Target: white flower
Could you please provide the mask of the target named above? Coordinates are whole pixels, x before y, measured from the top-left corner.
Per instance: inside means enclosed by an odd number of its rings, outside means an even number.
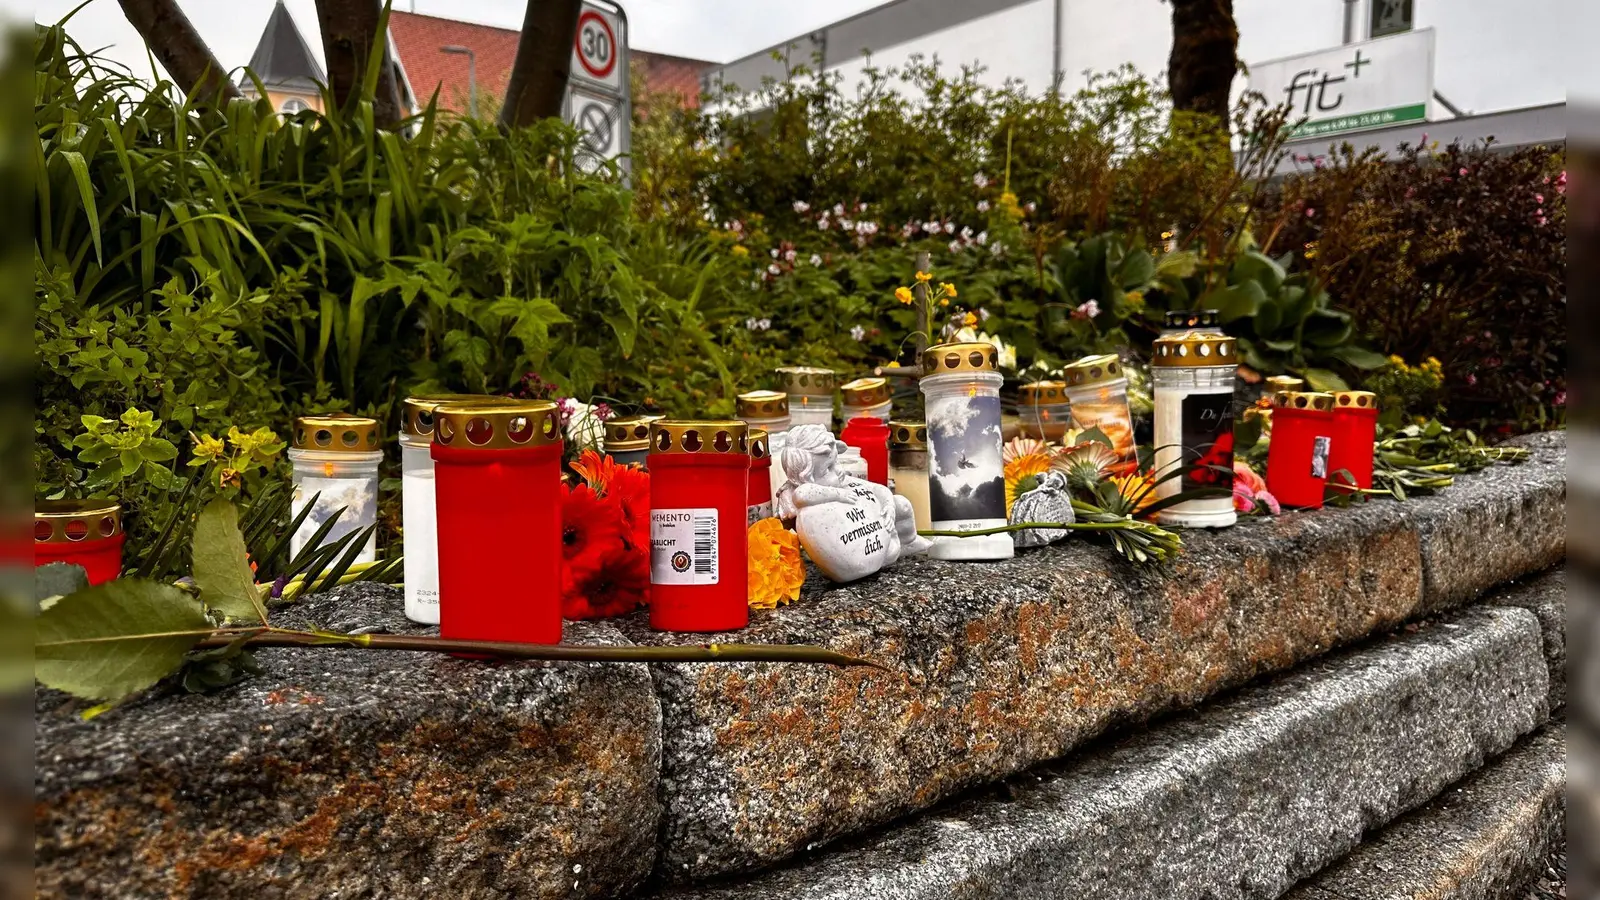
[[[760,330],[768,330],[771,328],[772,322],[770,318],[762,318],[757,323]]]
[[[839,218],[839,224],[842,230],[847,231],[853,231],[855,227],[855,223],[852,219],[846,218]]]
[[[936,222],[929,221],[922,224],[922,227],[925,232],[932,234],[938,233],[940,230],[940,225]]]
[[[1086,319],[1093,318],[1099,315],[1101,310],[1096,299],[1090,299],[1081,304],[1074,312],[1074,316]]]
[[[990,207],[990,204],[988,200],[980,200],[977,204],[977,211],[981,213],[989,211]]]
[[[810,207],[808,203],[802,200],[796,200],[793,204],[793,208],[796,213],[803,214],[809,211]]]
[[[1037,208],[1037,204],[1031,201],[1024,206],[1027,212],[1031,213],[1035,212]]]
[[[957,240],[953,240],[949,243],[948,247],[951,253],[958,253],[961,249],[961,243]]]
[[[957,230],[954,222],[945,222],[943,230],[947,234],[954,234]]]
[[[813,266],[821,266],[823,263],[823,258],[818,254],[814,254],[810,257],[810,261]]]
[[[775,276],[781,273],[780,267],[776,264],[771,264],[768,268],[769,273]]]
[[[830,225],[829,219],[825,215],[817,220],[817,226],[818,230],[825,231],[829,229]]]
[[[1001,256],[1005,253],[1005,248],[1003,244],[997,241],[991,247],[991,253],[997,258]]]
[[[975,187],[981,189],[986,188],[990,182],[986,175],[982,172],[978,172],[972,176],[972,182]]]
[[[863,341],[866,335],[866,330],[860,325],[855,325],[850,330],[851,337],[858,342]]]
[[[779,255],[779,251],[777,248],[773,248],[770,250],[770,254],[773,259],[777,259]]]
[[[906,223],[901,230],[903,236],[909,238],[914,234],[918,226],[914,223]]]
[[[845,212],[845,206],[841,203],[837,203],[833,208],[833,214],[836,216],[843,216]]]
[[[868,221],[858,223],[855,230],[860,234],[870,236],[876,234],[879,229],[879,225],[875,222]]]
[[[988,239],[987,230],[978,233],[975,239],[976,243],[980,245],[985,245]]]
[[[796,259],[797,253],[794,249],[790,249],[784,252],[784,260],[792,263]]]
[[[977,311],[980,321],[987,321],[992,315],[985,309],[987,308],[979,307]]]
[[[868,205],[864,202],[860,202],[857,206],[857,212],[864,212],[868,210]]]
[[[758,320],[753,317],[746,319],[745,326],[749,331],[754,331],[758,330]]]
[[[736,220],[729,225],[729,230],[738,233],[742,232],[744,227],[742,221]]]
[[[1016,365],[1016,350],[1014,346],[1006,344],[1001,338],[969,327],[963,327],[954,334],[954,340],[958,342],[987,342],[996,347],[999,363],[1002,368],[1014,369]]]
[[[580,447],[600,448],[604,433],[604,422],[597,414],[594,406],[579,402],[572,398],[567,398],[561,405],[568,415],[566,428],[567,440]]]
[[[973,233],[971,227],[963,227],[960,232],[960,238],[964,241],[970,242],[973,238]]]

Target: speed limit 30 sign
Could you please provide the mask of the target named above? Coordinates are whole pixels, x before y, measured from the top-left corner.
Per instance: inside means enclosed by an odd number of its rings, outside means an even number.
[[[590,83],[617,91],[621,90],[625,66],[623,61],[626,45],[626,37],[620,17],[598,6],[585,4],[580,15],[574,41],[571,75]]]

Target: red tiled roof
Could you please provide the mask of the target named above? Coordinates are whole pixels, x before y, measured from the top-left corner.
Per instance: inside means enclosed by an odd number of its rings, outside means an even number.
[[[389,27],[395,50],[419,105],[425,104],[437,87],[440,108],[461,112],[467,111],[469,98],[469,67],[466,55],[443,53],[440,46],[464,46],[475,51],[479,96],[503,97],[514,65],[519,36],[519,31],[396,10],[390,11]],[[698,106],[700,74],[713,63],[631,49],[631,59],[641,70],[647,91],[679,94],[686,106]]]

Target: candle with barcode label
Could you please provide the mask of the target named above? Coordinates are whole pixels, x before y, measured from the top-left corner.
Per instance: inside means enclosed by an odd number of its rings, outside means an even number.
[[[750,439],[744,421],[661,420],[651,424],[649,466],[651,473],[651,627],[663,631],[710,632],[740,629],[748,624],[747,530],[751,472]]]
[[[750,465],[747,499],[747,526],[774,515],[773,496],[770,471],[773,466],[768,432],[760,429],[753,429],[748,433]]]
[[[1272,438],[1269,444],[1266,480],[1269,491],[1285,506],[1319,509],[1323,504],[1329,471],[1329,459],[1335,439],[1335,426],[1332,394],[1320,392],[1281,392],[1274,398]]]

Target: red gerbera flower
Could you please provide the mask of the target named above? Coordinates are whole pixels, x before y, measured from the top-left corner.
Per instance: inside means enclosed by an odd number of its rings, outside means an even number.
[[[620,466],[613,474],[608,496],[616,499],[620,506],[622,520],[634,546],[644,548],[647,555],[650,538],[650,476],[644,470],[631,466]]]
[[[615,554],[620,548],[625,535],[619,505],[615,499],[601,497],[587,485],[578,485],[567,492],[562,504],[563,542],[563,563],[568,571],[586,571],[602,567],[607,557]]]
[[[599,567],[591,569],[568,569],[569,577],[563,580],[562,613],[566,619],[587,619],[619,616],[644,606],[648,602],[650,583],[649,554],[647,545],[629,549],[619,549],[608,556]]]

